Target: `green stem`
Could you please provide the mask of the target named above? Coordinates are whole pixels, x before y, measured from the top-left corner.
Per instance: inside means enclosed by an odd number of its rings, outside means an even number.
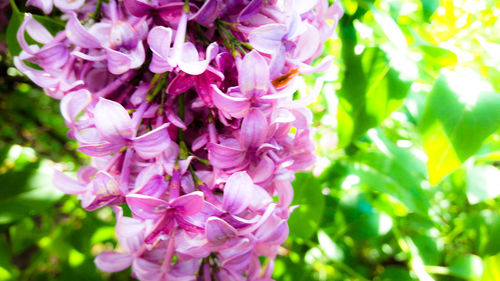
[[[445,275],[449,275],[450,273],[450,269],[446,267],[438,266],[424,266],[424,268],[427,273],[434,274]]]
[[[154,100],[159,91],[163,89],[166,83],[168,72],[163,76],[163,79],[155,85],[155,87],[154,85],[161,75],[162,74],[155,74],[152,81],[150,85],[150,90],[153,85],[154,87],[153,91],[147,98],[148,102],[150,102]]]
[[[97,0],[96,7],[94,11],[90,16],[94,21],[95,22],[99,21],[100,17],[100,12],[103,0]]]

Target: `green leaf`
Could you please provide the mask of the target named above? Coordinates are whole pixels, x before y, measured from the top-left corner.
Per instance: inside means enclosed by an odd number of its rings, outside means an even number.
[[[481,277],[483,270],[483,266],[481,258],[475,255],[466,255],[461,257],[456,260],[449,266],[450,274],[459,277],[471,280],[477,280]]]
[[[371,140],[375,143],[379,150],[368,150],[361,152],[354,157],[355,162],[351,167],[351,172],[359,177],[361,183],[373,190],[392,196],[404,204],[406,208],[427,218],[430,204],[427,196],[422,188],[421,183],[426,177],[425,166],[422,161],[407,149],[403,149],[398,147],[391,142],[379,131],[371,130],[368,134]]]
[[[424,17],[426,21],[430,22],[430,19],[440,5],[440,0],[421,0],[423,13]]]
[[[9,53],[10,51],[11,56],[17,56],[22,50],[17,40],[17,31],[22,23],[24,18],[24,14],[20,12],[16,5],[14,0],[10,0],[11,7],[12,13],[6,33],[8,47]]]
[[[439,68],[452,66],[457,64],[458,60],[457,55],[453,52],[447,49],[441,48],[436,46],[428,45],[422,45],[420,47],[423,53],[424,57],[425,66],[429,66],[431,65],[439,69]]]
[[[295,181],[293,182],[294,192],[294,197],[292,205],[299,205],[299,207],[294,211],[289,220],[290,230],[291,237],[300,238],[305,240],[310,238],[316,231],[320,225],[324,210],[325,198],[321,191],[321,184],[318,179],[314,177],[311,173],[297,173]]]
[[[495,281],[500,280],[500,254],[495,255],[484,260],[484,268],[483,273],[481,277],[481,281]]]
[[[479,150],[484,140],[498,129],[500,125],[500,94],[482,91],[483,85],[478,81],[474,81],[446,71],[436,81],[428,99],[420,127],[422,133],[424,149],[428,157],[427,167],[428,167],[430,184],[434,185],[440,182],[442,178],[457,168],[466,160]]]
[[[345,147],[358,138],[365,134],[367,130],[380,124],[389,115],[400,106],[409,90],[411,83],[399,79],[401,74],[392,67],[385,53],[378,47],[368,48],[359,56],[354,54],[353,50],[346,49],[352,47],[347,39],[343,39],[343,43],[348,43],[343,46],[343,56],[346,67],[341,89],[338,93],[339,97],[338,114],[337,112],[339,143],[339,147]]]
[[[419,235],[410,236],[413,242],[417,249],[419,255],[425,265],[438,265],[441,261],[441,250],[438,246],[436,239],[425,235],[417,234]]]
[[[500,195],[500,170],[493,166],[475,166],[467,169],[467,181],[466,190],[468,199],[471,204],[475,204],[483,201],[487,199],[492,199]]]
[[[23,191],[13,196],[9,196],[0,198],[0,224],[5,224],[13,222],[27,216],[35,215],[43,211],[51,206],[63,196],[63,194],[54,188],[51,182],[53,166],[50,161],[44,160],[40,162],[40,163],[38,168],[31,173],[28,174],[24,182],[19,181],[16,186],[16,181],[8,181],[16,187]],[[6,173],[4,180],[9,177],[10,173]],[[4,187],[12,190],[11,187]]]

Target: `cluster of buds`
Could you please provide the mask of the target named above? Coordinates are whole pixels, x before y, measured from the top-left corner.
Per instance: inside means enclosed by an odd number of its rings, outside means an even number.
[[[16,67],[53,97],[60,100],[61,112],[69,129],[68,136],[77,140],[80,152],[92,157],[91,165],[80,168],[76,180],[56,170],[53,183],[65,193],[78,195],[84,209],[91,211],[106,206],[113,206],[119,249],[99,254],[94,261],[102,271],[115,272],[131,267],[133,276],[141,280],[271,280],[274,260],[289,231],[287,221],[293,209],[290,205],[293,197],[292,182],[296,171],[308,169],[314,162],[314,147],[310,135],[311,112],[306,108],[319,93],[322,83],[320,78],[311,93],[300,98],[294,97],[303,78],[299,75],[325,71],[332,63],[330,55],[311,65],[322,53],[324,42],[332,36],[342,10],[338,4],[329,5],[328,0],[150,0],[112,0],[108,2],[76,0],[31,0],[27,3],[50,13],[54,5],[63,12],[62,19],[67,21],[65,29],[54,36],[28,13],[16,35],[23,52],[15,60]],[[30,45],[26,39],[26,32],[37,44]],[[124,209],[131,211],[131,216],[124,216]]]

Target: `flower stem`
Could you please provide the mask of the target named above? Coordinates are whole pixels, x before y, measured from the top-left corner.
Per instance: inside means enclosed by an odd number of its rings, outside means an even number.
[[[95,21],[93,22],[98,22],[100,18],[100,12],[103,0],[97,0],[96,6],[94,12],[89,16]]]

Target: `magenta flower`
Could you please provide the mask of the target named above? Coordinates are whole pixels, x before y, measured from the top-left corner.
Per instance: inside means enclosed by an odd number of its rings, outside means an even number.
[[[153,158],[165,150],[170,145],[170,139],[166,129],[169,124],[165,124],[149,132],[138,137],[134,137],[136,129],[127,111],[118,103],[102,98],[100,98],[94,110],[95,127],[87,129],[77,135],[77,138],[82,144],[79,149],[83,153],[93,156],[102,156],[121,151],[123,147],[128,146],[132,147],[139,156],[145,159]]]
[[[270,281],[279,249],[289,233],[287,221],[296,206],[292,206],[294,171],[309,169],[314,162],[314,147],[311,137],[312,112],[306,108],[319,95],[324,78],[318,78],[311,93],[299,99],[294,99],[302,74],[323,72],[333,63],[330,55],[314,65],[310,63],[322,53],[324,42],[331,36],[342,11],[337,3],[329,7],[327,0],[286,0],[286,10],[280,1],[168,0],[109,0],[99,6],[97,1],[31,0],[27,3],[50,13],[54,4],[62,13],[61,20],[67,20],[65,30],[53,35],[27,13],[16,37],[23,51],[14,60],[16,67],[51,96],[61,100],[60,111],[69,130],[68,136],[77,140],[79,151],[91,156],[90,165],[81,168],[74,179],[58,171],[54,171],[53,184],[64,193],[77,195],[83,207],[89,211],[113,205],[116,216],[116,235],[120,244],[116,251],[106,251],[96,256],[95,263],[101,271],[114,272],[131,267],[133,277],[142,281],[197,280],[235,280]],[[130,208],[133,217],[123,217],[122,204]],[[25,38],[26,32],[37,44]],[[267,263],[261,264],[261,257],[267,257]]]

